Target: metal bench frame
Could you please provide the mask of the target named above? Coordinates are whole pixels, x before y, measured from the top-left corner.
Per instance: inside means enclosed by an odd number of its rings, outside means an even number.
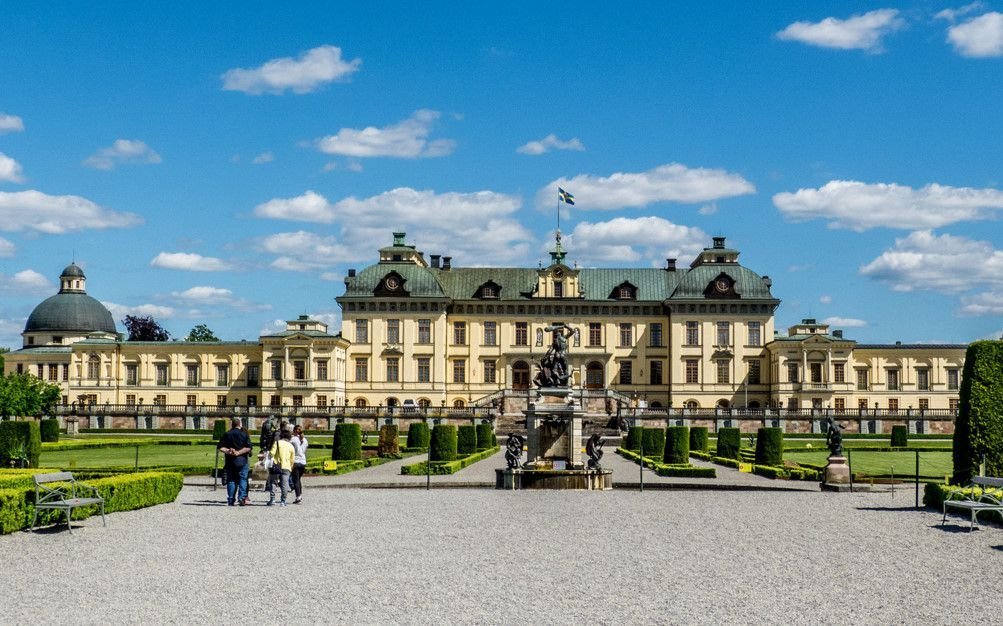
[[[969,533],[974,527],[979,513],[986,511],[996,511],[1003,514],[1003,500],[994,497],[985,492],[989,489],[998,489],[1003,488],[1003,478],[998,478],[977,476],[972,479],[967,488],[972,488],[973,492],[967,495],[960,492],[953,492],[943,501],[943,510],[944,514],[941,525],[946,523],[948,508],[962,509],[970,512],[971,523]],[[976,495],[976,490],[981,490],[980,494]]]
[[[31,524],[30,533],[35,530],[39,509],[65,510],[68,530],[72,535],[72,510],[76,508],[94,505],[100,505],[103,526],[107,526],[105,515],[105,501],[94,487],[78,483],[70,472],[59,472],[55,473],[37,474],[33,476],[35,484],[35,513]],[[52,483],[59,483],[54,486],[48,486]]]

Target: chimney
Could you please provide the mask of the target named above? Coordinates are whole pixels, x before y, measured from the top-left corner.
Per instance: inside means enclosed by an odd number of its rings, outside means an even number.
[[[667,258],[666,261],[667,261],[666,270],[669,271],[676,271],[676,263],[677,259],[673,258]]]
[[[348,269],[348,274],[346,275],[350,278],[352,278],[356,276],[356,269],[354,268],[350,268],[352,269]]]
[[[835,338],[842,339],[843,337],[843,330],[833,330],[831,335]]]
[[[452,256],[442,256],[442,269],[448,272],[451,268],[451,262]]]
[[[724,237],[713,237],[713,248],[717,249],[721,249],[725,248],[725,244],[726,238]]]
[[[430,257],[430,263],[431,267],[436,269],[440,267],[440,261],[441,255],[436,254],[432,254]]]

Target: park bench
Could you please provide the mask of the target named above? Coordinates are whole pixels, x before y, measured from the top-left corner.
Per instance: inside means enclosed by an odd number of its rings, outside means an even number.
[[[943,501],[944,513],[942,525],[946,524],[946,517],[949,508],[965,510],[970,511],[971,521],[970,532],[974,527],[978,513],[986,511],[996,511],[1003,514],[1003,500],[988,494],[987,490],[1003,488],[1003,478],[975,476],[967,487],[972,489],[972,493],[953,492]]]
[[[71,518],[73,509],[93,505],[100,505],[103,524],[107,526],[104,511],[104,500],[99,494],[96,488],[78,483],[70,472],[53,473],[37,474],[33,476],[35,484],[35,513],[30,530],[34,531],[39,509],[52,509],[65,511],[69,530],[72,535]]]

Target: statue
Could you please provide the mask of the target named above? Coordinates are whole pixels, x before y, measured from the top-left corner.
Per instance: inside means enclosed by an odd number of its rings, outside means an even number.
[[[836,422],[830,415],[827,419],[827,437],[826,442],[830,450],[831,456],[842,456],[842,431],[844,427]]]
[[[593,434],[586,443],[586,452],[589,456],[589,460],[587,465],[589,470],[598,470],[602,468],[600,462],[603,455],[603,449],[604,441],[599,434]]]
[[[562,322],[557,324],[547,326],[543,330],[552,333],[552,342],[546,353],[539,363],[540,370],[534,380],[537,387],[567,387],[570,376],[568,357],[568,339],[578,333],[575,329]]]
[[[523,451],[524,440],[521,436],[514,433],[510,433],[507,438],[505,457],[508,469],[518,469],[519,467]]]

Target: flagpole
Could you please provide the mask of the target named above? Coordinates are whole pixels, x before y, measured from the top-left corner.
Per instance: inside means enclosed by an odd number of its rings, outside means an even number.
[[[557,229],[559,232],[560,226],[560,211],[561,195],[559,191],[558,195],[557,210]]]

